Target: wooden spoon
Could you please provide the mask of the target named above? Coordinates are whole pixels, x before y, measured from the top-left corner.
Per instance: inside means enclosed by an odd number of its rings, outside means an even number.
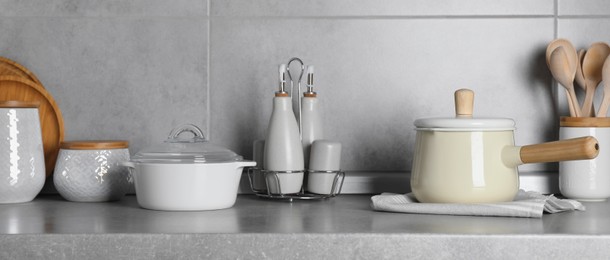
[[[549,67],[552,74],[555,79],[566,89],[568,93],[567,98],[574,104],[576,108],[580,107],[574,90],[574,85],[573,83],[576,71],[574,66],[574,71],[572,68],[565,50],[563,46],[558,46],[551,54],[550,59],[550,63]],[[574,111],[570,111],[572,116],[579,117],[581,116],[579,109],[575,109]]]
[[[577,74],[576,72],[575,80],[578,85],[584,90],[586,90],[586,85],[585,80],[582,69],[582,62],[583,62],[586,51],[585,49],[581,49],[578,53]]]
[[[597,117],[605,117],[607,116],[607,112],[610,105],[610,55],[605,61],[603,66],[602,73],[603,82],[604,86],[603,93],[604,93],[602,102],[601,103],[600,107],[597,114]]]
[[[575,48],[570,41],[560,38],[554,40],[547,46],[546,55],[547,65],[551,66],[550,65],[550,58],[552,53],[555,49],[559,47],[563,47],[566,54],[569,62],[571,66],[575,66],[571,69],[577,70],[578,58],[578,53],[577,53]]]
[[[563,47],[568,59],[569,65],[569,73],[575,75],[578,67],[579,62],[578,55],[575,48],[570,41],[565,39],[560,38],[554,40],[547,46],[546,53],[546,58],[547,64],[550,69],[550,61],[552,52],[559,47]],[[570,94],[568,89],[566,89],[566,95],[568,95],[568,103],[571,117],[581,113],[576,111],[581,109],[580,107],[574,104],[573,100],[577,100],[575,99],[569,98]]]
[[[547,47],[545,56],[547,65],[550,69],[550,58],[552,53],[557,47],[562,46],[566,46],[568,49],[571,44],[570,42],[564,39],[557,39],[553,41],[552,41]],[[573,116],[575,115],[575,110],[577,109],[572,102],[572,99],[568,98],[568,104],[570,115]],[[570,95],[567,89],[566,90],[566,95]],[[585,84],[581,85],[584,90],[585,88]],[[577,68],[579,67],[581,66],[577,66]],[[584,79],[583,77],[583,81],[584,83]]]
[[[577,70],[575,78],[575,80],[578,86],[580,86],[583,91],[586,91],[586,85],[585,80],[582,69],[582,62],[583,62],[586,51],[585,49],[581,49],[578,53],[578,57]],[[583,113],[583,117],[585,115],[589,117],[595,117],[595,111],[592,104],[590,113],[588,115],[584,114]]]
[[[591,112],[591,108],[593,104],[593,100],[596,89],[602,79],[602,70],[604,63],[606,59],[610,54],[610,47],[606,43],[593,43],[589,49],[586,53],[582,64],[582,68],[584,79],[585,77],[586,91],[585,100],[582,108],[581,115],[589,115]]]

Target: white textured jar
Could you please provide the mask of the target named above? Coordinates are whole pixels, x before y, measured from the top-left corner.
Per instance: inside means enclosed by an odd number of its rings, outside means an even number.
[[[0,203],[18,203],[32,201],[41,190],[45,181],[45,165],[39,114],[37,103],[12,101],[0,101]]]
[[[559,185],[560,191],[565,197],[582,201],[606,201],[610,196],[610,118],[586,118],[562,117],[560,123],[560,139],[566,139],[587,136],[593,136],[599,141],[600,151],[597,158],[590,160],[567,161],[559,163]]]
[[[119,164],[130,159],[127,141],[75,141],[71,142],[62,142],[53,177],[54,184],[61,196],[70,201],[83,202],[93,202],[112,201],[121,199],[127,192],[132,183],[132,179],[128,168]]]

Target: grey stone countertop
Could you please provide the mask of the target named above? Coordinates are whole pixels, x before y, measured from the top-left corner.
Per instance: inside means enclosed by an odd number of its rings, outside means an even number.
[[[395,259],[424,258],[441,259],[508,258],[597,259],[610,257],[610,202],[586,203],[587,211],[545,214],[542,219],[496,217],[473,217],[376,212],[370,209],[370,195],[343,195],[322,201],[274,201],[257,198],[253,195],[239,195],[235,206],[225,210],[190,212],[170,212],[147,210],[138,206],[135,196],[128,196],[119,202],[97,203],[79,203],[69,202],[56,195],[44,195],[29,203],[0,205],[0,259],[262,259]]]

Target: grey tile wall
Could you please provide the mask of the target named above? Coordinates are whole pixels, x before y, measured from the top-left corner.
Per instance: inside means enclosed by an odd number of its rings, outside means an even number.
[[[213,142],[225,145],[251,159],[252,141],[264,137],[271,109],[271,99],[276,86],[276,66],[294,56],[316,66],[316,83],[321,100],[327,137],[344,143],[343,168],[350,171],[410,171],[414,139],[413,122],[416,118],[453,115],[452,94],[455,89],[467,87],[477,91],[475,114],[514,118],[517,124],[516,141],[520,145],[557,139],[557,119],[567,111],[561,90],[554,86],[544,60],[544,50],[547,43],[556,37],[566,37],[583,48],[594,41],[610,41],[610,31],[606,30],[610,16],[610,2],[601,0],[502,0],[493,2],[481,0],[394,0],[381,2],[369,0],[275,0],[253,1],[244,0],[114,1],[86,0],[0,0],[0,54],[22,63],[36,73],[58,102],[65,118],[66,139],[130,139],[132,153],[151,143],[163,139],[172,127],[182,122],[192,122],[202,126]],[[556,164],[539,164],[520,167],[525,171],[554,170]]]
[[[409,170],[414,144],[413,120],[421,117],[453,115],[453,90],[467,86],[477,91],[476,111],[481,115],[510,117],[516,119],[521,129],[533,129],[537,132],[547,132],[554,125],[547,76],[537,68],[545,63],[539,55],[552,35],[553,21],[549,19],[490,19],[483,23],[476,19],[270,19],[226,19],[212,20],[210,68],[212,137],[225,143],[245,154],[249,153],[253,139],[263,138],[270,113],[272,96],[276,88],[276,66],[294,55],[302,58],[305,63],[316,65],[319,98],[323,105],[325,130],[328,138],[341,141],[344,145],[344,164],[346,169],[374,171],[379,170]],[[544,139],[546,135],[523,132],[520,138],[522,142],[535,142]],[[297,32],[298,37],[286,37],[290,31]],[[223,73],[236,72],[229,78]],[[536,107],[537,113],[531,113],[531,107]]]
[[[0,54],[21,63],[34,72],[57,101],[65,120],[65,140],[126,139],[131,142],[131,151],[135,152],[150,143],[162,141],[175,125],[190,121],[207,129],[208,84],[207,65],[208,24],[207,2],[183,0],[170,3],[163,1],[0,1]]]
[[[360,171],[408,171],[411,166],[415,134],[412,123],[417,118],[435,116],[451,116],[453,112],[453,91],[464,86],[477,91],[476,112],[482,115],[514,118],[518,124],[517,140],[521,145],[556,139],[556,121],[553,90],[543,55],[546,44],[554,38],[554,1],[515,1],[499,2],[471,1],[398,1],[380,3],[373,1],[235,1],[211,1],[210,63],[211,136],[244,154],[250,154],[252,140],[264,138],[271,107],[271,98],[276,87],[276,66],[294,56],[302,58],[306,63],[316,65],[317,86],[323,106],[325,129],[328,137],[344,143],[344,169]],[[522,167],[531,170],[548,169],[554,165],[535,165]],[[227,80],[223,72],[240,71]],[[244,109],[235,109],[236,103]]]

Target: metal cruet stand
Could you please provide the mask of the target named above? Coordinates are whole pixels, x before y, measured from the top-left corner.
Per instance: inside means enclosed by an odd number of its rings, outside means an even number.
[[[306,173],[318,173],[334,175],[333,181],[330,192],[327,194],[318,194],[306,192],[307,177],[305,178],[303,186],[300,192],[295,194],[285,194],[281,192],[280,175],[287,174],[301,173],[299,172],[277,171],[270,171],[258,168],[259,167],[252,167],[247,170],[249,180],[252,191],[258,196],[263,198],[285,200],[293,201],[294,200],[310,200],[331,198],[337,196],[341,191],[345,177],[345,173],[342,171],[314,171],[306,170]],[[296,114],[301,139],[302,141],[302,132],[301,111],[302,107],[301,100],[301,83],[305,68],[303,61],[300,58],[292,57],[287,64],[287,72],[290,80],[291,98],[296,100],[298,114]],[[297,83],[297,95],[294,95],[294,80],[290,72],[290,64],[295,61],[300,62],[301,71]],[[267,189],[255,189],[254,180],[257,176],[265,181]],[[279,192],[277,193],[272,193],[272,190]]]

